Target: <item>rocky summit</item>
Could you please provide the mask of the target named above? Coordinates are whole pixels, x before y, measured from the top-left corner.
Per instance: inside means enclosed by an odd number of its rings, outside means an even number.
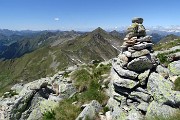
[[[143,25],[143,18],[132,18],[132,25],[128,28],[126,37],[124,39],[124,43],[123,43],[121,52],[118,57],[113,59],[112,62],[111,83],[109,85],[109,94],[110,98],[107,105],[111,110],[111,116],[113,120],[135,120],[148,119],[153,116],[157,116],[162,115],[160,116],[166,117],[179,112],[180,100],[180,91],[172,91],[173,83],[169,79],[169,73],[168,69],[161,66],[156,58],[153,54],[151,36],[146,35],[146,31]],[[174,68],[172,73],[170,76],[174,74]],[[170,68],[174,65],[170,64]],[[180,63],[178,60],[176,64]]]

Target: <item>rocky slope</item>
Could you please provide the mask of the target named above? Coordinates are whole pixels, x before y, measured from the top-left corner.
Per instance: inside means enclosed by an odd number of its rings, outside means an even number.
[[[65,98],[67,98],[74,94],[76,92],[76,88],[72,85],[72,81],[70,79],[66,79],[66,78],[62,76],[67,72],[71,72],[78,68],[75,66],[70,68],[65,71],[61,71],[56,74],[52,77],[50,77],[42,78],[26,84],[20,83],[13,86],[9,92],[4,93],[4,95],[0,100],[0,119],[5,120],[27,120],[25,119],[32,120],[37,120],[42,119],[42,116],[45,111],[49,111],[57,106],[59,101],[60,101]]]

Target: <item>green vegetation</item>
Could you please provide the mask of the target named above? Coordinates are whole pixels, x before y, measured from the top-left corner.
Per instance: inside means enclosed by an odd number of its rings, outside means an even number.
[[[103,114],[104,114],[109,111],[110,111],[109,106],[108,108],[107,106],[103,108]]]
[[[171,62],[169,60],[168,62],[168,58],[163,52],[162,54],[158,54],[157,57],[158,57],[161,64],[163,64],[167,65]]]
[[[43,118],[41,119],[46,120],[55,120],[55,114],[54,110],[50,110],[52,111],[48,111],[43,114]]]
[[[155,51],[163,50],[171,48],[175,46],[180,45],[180,39],[176,39],[178,40],[173,40],[167,43],[156,44],[153,48]]]
[[[65,99],[59,103],[59,106],[54,110],[55,112],[55,116],[53,116],[57,119],[55,120],[75,120],[75,119],[81,111],[80,107],[77,106],[72,104],[72,103],[74,99],[73,98],[71,99]]]
[[[102,64],[97,66],[93,64],[85,66],[82,66],[82,68],[72,73],[72,76],[70,76],[74,81],[74,83],[77,89],[78,89],[78,93],[76,94],[72,97],[68,99],[66,99],[60,102],[58,107],[53,111],[55,111],[55,115],[52,117],[54,117],[58,120],[73,120],[78,116],[81,111],[80,106],[81,108],[81,105],[88,103],[93,100],[97,100],[99,102],[103,105],[105,105],[108,99],[108,97],[105,93],[101,88],[101,80],[103,79],[101,75],[106,74],[107,74],[110,72],[111,64],[105,65]],[[106,106],[104,109],[104,113],[105,112],[109,110]],[[46,114],[43,115],[45,115],[43,120],[47,120]],[[49,115],[48,112],[47,114]]]
[[[160,53],[156,56],[159,58],[161,64],[163,64],[167,66],[171,61],[169,61],[168,57],[171,56],[173,56],[173,52],[174,53],[180,52],[180,49],[177,49],[177,50],[169,52],[164,53]]]
[[[175,84],[174,90],[179,91],[180,91],[180,77],[179,77],[175,80],[174,84]]]
[[[168,117],[158,116],[153,116],[149,118],[145,119],[148,120],[180,120],[180,112],[177,112],[177,113],[173,115]]]
[[[69,77],[69,74],[72,72],[65,72],[63,75],[64,79],[65,78]]]

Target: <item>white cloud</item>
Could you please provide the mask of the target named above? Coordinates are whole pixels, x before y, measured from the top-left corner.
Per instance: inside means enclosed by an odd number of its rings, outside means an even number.
[[[55,21],[59,21],[61,19],[57,18],[54,18]]]

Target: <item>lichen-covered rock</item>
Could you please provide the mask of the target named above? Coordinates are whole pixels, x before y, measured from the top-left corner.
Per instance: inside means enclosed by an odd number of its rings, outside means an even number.
[[[138,85],[139,83],[135,81],[130,79],[126,79],[119,77],[115,79],[114,80],[114,85],[119,87],[122,88],[120,87],[124,88],[131,89]]]
[[[168,67],[170,71],[171,74],[174,75],[180,75],[180,60],[176,61],[175,61],[169,64]]]
[[[151,96],[151,95],[141,92],[138,92],[134,91],[130,93],[132,94],[129,95],[129,99],[130,98],[140,102],[144,101],[145,102],[150,102],[152,97]]]
[[[129,113],[129,114],[126,119],[123,120],[143,120],[144,118],[144,117],[141,113],[141,112],[134,109],[132,109]]]
[[[25,84],[23,88],[19,94],[19,95],[23,95],[27,93],[28,92],[32,91],[33,90],[37,90],[43,87],[46,87],[48,85],[49,79],[45,78],[40,78],[42,79],[36,80],[35,81]]]
[[[141,85],[145,85],[146,83],[146,79],[148,78],[150,71],[151,70],[146,70],[146,71],[140,74],[139,74],[138,78],[140,82]]]
[[[53,110],[54,108],[58,106],[58,102],[56,102],[49,100],[44,100],[40,102],[39,101],[39,106],[36,106],[36,108],[34,108],[32,112],[30,114],[27,120],[40,120],[45,112]]]
[[[140,110],[146,112],[148,108],[149,104],[150,103],[144,102],[142,102],[136,107]]]
[[[154,99],[155,100],[159,102],[159,103],[163,103],[169,105],[179,106],[180,104],[180,92],[178,91],[172,91],[173,86],[173,82],[172,84],[169,80],[163,79],[165,78],[157,73],[153,73],[151,74],[150,75],[148,80],[147,87],[148,91],[153,95]]]
[[[143,57],[136,58],[130,62],[128,63],[127,68],[130,70],[138,72],[141,72],[145,70],[150,69],[153,67],[153,64],[151,60],[150,56],[141,56]]]
[[[157,117],[162,116],[160,117],[168,118],[168,117],[173,115],[177,113],[175,112],[180,112],[179,110],[171,107],[167,105],[163,105],[158,103],[154,101],[152,102],[151,102],[147,110],[146,117],[148,120],[152,119],[153,117]]]
[[[90,104],[86,106],[76,119],[77,120],[86,120],[87,116],[89,119],[93,119],[98,112],[102,109],[101,105],[99,104],[100,103],[95,100],[93,100]]]
[[[121,109],[123,108],[118,107],[118,109],[114,110],[112,113],[112,120],[126,120],[128,113],[125,111]]]
[[[128,70],[126,70],[121,67],[117,65],[115,66],[113,66],[113,68],[117,74],[123,77],[130,78],[131,79],[135,79],[138,75],[136,72]]]
[[[19,83],[12,86],[14,87],[11,87],[11,90],[17,92],[15,93],[20,93],[24,86],[24,84],[23,83]]]
[[[19,98],[13,98],[6,100],[8,99],[4,99],[1,104],[0,106],[3,106],[5,109],[3,115],[5,120],[7,119],[8,120],[12,120],[19,119],[21,118],[21,114],[26,110],[26,108],[28,105],[29,100],[32,98],[35,92],[33,91],[27,93],[23,96],[19,96]]]
[[[157,72],[165,78],[168,78],[169,76],[169,69],[165,68],[160,65],[158,65],[156,69]]]

